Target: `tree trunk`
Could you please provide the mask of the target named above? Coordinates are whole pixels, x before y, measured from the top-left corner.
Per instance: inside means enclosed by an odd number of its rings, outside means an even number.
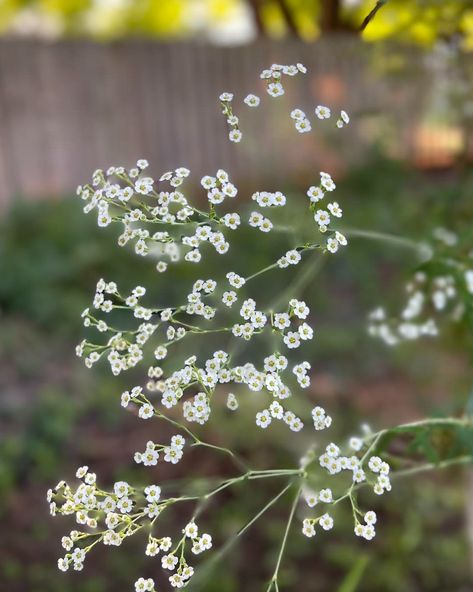
[[[341,0],[321,0],[321,11],[320,26],[323,33],[343,30],[345,28],[341,19]]]
[[[264,24],[261,13],[261,0],[247,0],[249,6],[252,12],[255,25],[258,32],[258,35],[262,37],[266,36],[266,32]]]
[[[299,37],[299,33],[297,25],[293,14],[287,4],[287,0],[275,0],[280,9],[284,19],[287,28],[290,35],[295,37]]]

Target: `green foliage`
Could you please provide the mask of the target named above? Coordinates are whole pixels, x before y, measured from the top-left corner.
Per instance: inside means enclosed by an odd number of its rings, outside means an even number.
[[[70,331],[73,326],[77,327],[77,315],[88,303],[88,296],[95,285],[97,276],[111,274],[118,277],[129,277],[131,281],[149,274],[137,259],[125,253],[117,259],[113,237],[108,233],[98,232],[94,223],[82,214],[78,201],[71,198],[58,202],[32,204],[17,202],[9,214],[0,221],[0,259],[2,263],[2,280],[0,284],[0,310],[7,315],[20,315],[53,331]]]
[[[364,0],[352,5],[336,0],[170,0],[160,2],[145,0],[106,2],[93,2],[89,0],[4,0],[0,5],[0,27],[6,30],[14,29],[35,16],[39,33],[49,31],[56,35],[69,36],[85,35],[101,39],[109,39],[140,36],[164,38],[206,34],[241,17],[245,9],[250,18],[254,15],[254,22],[260,34],[278,37],[288,34],[312,41],[322,33],[344,31],[357,32],[368,15],[372,16],[363,33],[363,38],[370,42],[388,39],[431,46],[438,40],[458,39],[465,49],[473,49],[473,11],[470,0]]]
[[[29,397],[21,409],[7,406],[2,410],[2,442],[0,446],[0,488],[3,517],[9,516],[14,492],[21,492],[33,507],[41,507],[31,491],[41,492],[73,448],[79,466],[90,451],[91,441],[99,452],[103,444],[86,429],[92,421],[106,422],[107,435],[119,434],[123,427],[117,396],[121,386],[117,381],[106,383],[94,373],[93,382],[74,364],[72,341],[79,340],[78,311],[87,305],[98,276],[113,278],[127,286],[155,284],[156,274],[149,264],[115,245],[113,234],[97,228],[93,220],[82,215],[77,199],[61,202],[17,205],[2,221],[0,236],[2,334],[0,338],[1,388],[4,401],[12,400],[16,385],[9,382],[5,368],[18,365],[21,384],[28,384]],[[339,588],[338,592],[416,591],[435,592],[468,588],[467,542],[452,521],[462,521],[464,500],[453,482],[440,476],[435,484],[421,479],[404,487],[398,480],[388,507],[383,499],[375,510],[383,517],[384,533],[375,549],[343,541],[351,531],[351,516],[339,513],[340,539],[325,539],[316,547],[291,540],[289,559],[282,575],[290,588],[316,592]],[[387,367],[416,375],[411,363],[411,346],[389,354],[364,336],[364,315],[377,301],[395,301],[402,296],[397,288],[405,270],[411,267],[411,252],[378,248],[377,243],[353,237],[350,262],[341,257],[314,279],[309,273],[300,288],[318,313],[318,331],[324,335],[324,351],[315,342],[313,354],[317,374],[335,369],[343,381],[349,374],[376,376]],[[351,172],[338,189],[341,202],[348,204],[345,224],[365,228],[380,228],[398,235],[427,235],[441,221],[448,225],[461,218],[465,233],[469,233],[471,178],[437,177],[434,182],[395,163],[378,160],[374,165]],[[1,558],[0,568],[10,590],[96,592],[106,592],[112,585],[121,590],[137,566],[131,564],[129,548],[107,561],[104,575],[95,575],[91,564],[91,577],[83,580],[57,578],[54,564],[57,548],[49,555],[23,565],[8,554]],[[394,456],[402,450],[404,459],[442,464],[473,453],[471,428],[461,425],[388,429],[378,445]],[[276,505],[271,520],[248,532],[245,544],[260,561],[252,566],[238,548],[216,565],[206,591],[233,592],[248,578],[248,568],[265,574],[275,558],[262,552],[284,527],[285,505]],[[220,531],[225,541],[259,510],[274,492],[261,490],[244,501],[230,495],[212,511],[213,531]],[[295,454],[290,441],[277,453],[279,433],[265,445],[249,436],[240,422],[226,419],[215,423],[213,437],[233,440],[256,456],[263,466],[269,458],[272,463],[283,462]],[[256,248],[253,235],[242,233],[238,248],[257,270],[269,255]],[[50,526],[43,517],[31,516],[31,548],[47,536]],[[341,431],[346,416],[352,426],[360,403],[349,395],[340,403]],[[278,234],[272,247],[275,253],[290,248],[286,235]],[[284,293],[286,287],[275,274],[274,292]],[[22,553],[24,542],[17,539],[7,547]],[[58,377],[48,364],[53,357],[62,371]],[[289,567],[291,554],[301,566],[300,572]],[[335,291],[329,299],[325,285],[335,282]],[[333,333],[333,325],[344,323],[343,334]],[[439,415],[453,410],[435,403]],[[260,283],[261,298],[267,294],[267,283]],[[172,285],[159,297],[172,298]],[[427,344],[417,358],[430,355]],[[464,399],[464,384],[457,387]],[[214,470],[203,464],[202,471]],[[92,386],[101,383],[99,392]],[[192,463],[189,474],[197,469]],[[386,360],[394,354],[394,363]]]

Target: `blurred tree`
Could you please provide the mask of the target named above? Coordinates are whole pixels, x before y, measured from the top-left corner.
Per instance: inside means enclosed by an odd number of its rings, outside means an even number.
[[[454,40],[467,49],[473,49],[473,0],[1,0],[0,5],[0,30],[23,34],[39,34],[56,36],[83,35],[106,39],[130,36],[142,36],[166,38],[195,36],[212,37],[219,32],[218,38],[228,42],[244,40],[255,34],[274,37],[290,36],[311,40],[322,34],[337,32],[358,32],[362,29],[363,38],[369,42],[388,38],[430,46],[438,40]]]

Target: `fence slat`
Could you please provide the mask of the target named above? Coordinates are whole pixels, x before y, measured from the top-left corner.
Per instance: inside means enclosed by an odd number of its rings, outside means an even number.
[[[278,42],[263,40],[241,47],[222,48],[196,43],[164,43],[133,41],[102,45],[80,40],[51,43],[29,40],[0,40],[0,207],[20,195],[29,198],[69,195],[77,184],[88,180],[93,169],[114,164],[133,165],[137,158],[146,157],[152,164],[151,174],[156,175],[171,168],[188,165],[197,180],[221,167],[230,171],[233,180],[255,190],[262,183],[268,189],[283,178],[300,182],[313,177],[316,170],[336,171],[359,160],[380,140],[391,154],[426,163],[446,162],[454,156],[442,143],[452,145],[456,130],[428,128],[428,111],[434,107],[428,96],[432,89],[445,88],[438,84],[441,69],[436,68],[413,49],[400,51],[394,63],[389,48],[365,46],[358,39],[341,37],[307,44],[293,40]],[[353,124],[343,132],[343,143],[333,121],[313,124],[314,132],[300,137],[288,116],[288,110],[299,106],[312,116],[316,103],[325,101],[336,109],[343,107],[353,115]],[[257,74],[273,62],[290,63],[301,61],[311,70],[308,76],[287,80],[285,96],[270,101]],[[218,94],[225,89],[235,93],[235,113],[241,117],[246,141],[237,146],[228,141],[226,124],[219,111]],[[241,101],[250,91],[261,95],[268,109],[249,110]]]

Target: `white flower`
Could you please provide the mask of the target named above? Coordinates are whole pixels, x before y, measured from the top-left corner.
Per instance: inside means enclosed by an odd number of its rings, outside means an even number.
[[[159,486],[155,485],[151,485],[146,487],[144,491],[147,501],[151,502],[152,503],[159,501],[161,494],[161,489]]]
[[[327,530],[331,530],[333,527],[333,520],[331,516],[327,513],[326,513],[319,519],[319,523],[322,528],[327,531]]]
[[[128,483],[124,481],[119,481],[114,484],[114,492],[116,496],[120,498],[128,495],[129,491],[130,491],[130,487]]]
[[[148,419],[154,416],[154,410],[153,406],[147,403],[144,403],[140,408],[138,414],[139,412],[139,417],[143,419]]]
[[[223,92],[223,94],[222,92],[219,98],[221,102],[231,102],[233,99],[234,95],[231,93],[227,92]]]
[[[329,108],[325,106],[321,105],[320,105],[316,107],[315,112],[316,116],[321,120],[330,118],[331,114],[331,112]]]
[[[327,250],[333,253],[337,252],[339,245],[338,241],[337,240],[333,238],[329,238],[327,241]]]
[[[318,502],[318,498],[316,494],[315,493],[311,491],[307,491],[304,495],[305,500],[309,508],[312,508],[316,506]]]
[[[357,437],[353,437],[349,439],[349,447],[356,451],[360,451],[363,445],[363,440]]]
[[[139,159],[136,164],[139,169],[143,170],[149,166],[149,164],[147,160],[145,159]]]
[[[306,115],[302,110],[297,108],[292,111],[291,112],[290,117],[295,120],[301,120],[306,119]]]
[[[239,214],[235,213],[229,213],[225,215],[224,215],[222,219],[223,223],[228,227],[234,230],[239,226],[241,222]]]
[[[145,452],[141,455],[141,462],[146,466],[156,466],[159,458],[159,454],[157,450],[151,448],[147,448]]]
[[[376,523],[377,519],[376,513],[373,511],[369,511],[365,513],[364,518],[366,524],[373,525]]]
[[[271,417],[269,410],[265,409],[264,411],[260,412],[257,413],[256,418],[256,424],[260,427],[264,429],[266,428],[270,425],[272,420]]]
[[[342,210],[337,202],[332,202],[334,203],[328,203],[327,208],[333,216],[340,218],[342,217]]]
[[[153,189],[153,179],[150,177],[143,177],[135,182],[134,188],[136,192],[145,195],[149,194]]]
[[[350,121],[350,119],[346,111],[342,110],[341,110],[339,119],[337,121],[337,127],[341,128],[348,124]]]
[[[259,229],[263,232],[270,232],[270,231],[273,227],[273,225],[271,221],[267,218],[263,218],[260,224],[259,225]]]
[[[177,464],[181,458],[182,458],[183,454],[182,448],[176,447],[174,446],[164,447],[164,460],[165,462],[169,462],[173,464]]]
[[[295,249],[291,249],[291,250],[287,252],[284,256],[289,264],[292,265],[297,265],[302,258],[300,252]]]
[[[367,525],[363,527],[363,531],[361,536],[367,540],[372,540],[376,534],[375,531],[374,527],[370,524]]]
[[[198,528],[196,524],[192,521],[187,524],[183,530],[183,532],[187,538],[194,539],[198,536]]]
[[[298,331],[300,336],[302,340],[311,340],[313,337],[313,329],[306,323],[304,323],[299,326]]]
[[[371,470],[375,473],[379,473],[383,462],[381,458],[377,456],[371,456],[369,460],[368,465]]]
[[[301,119],[296,121],[295,126],[296,128],[299,133],[306,133],[311,131],[311,125],[309,120],[307,119]]]
[[[292,308],[294,313],[298,318],[302,320],[306,319],[310,311],[309,308],[304,301],[299,301],[295,299],[291,299],[289,303],[289,304]]]
[[[178,559],[175,555],[171,553],[163,556],[161,561],[163,569],[169,569],[167,570],[173,571],[178,563]]]
[[[323,187],[324,188],[328,191],[334,191],[336,187],[336,186],[329,174],[328,176],[326,173],[325,176],[321,177],[321,183]]]
[[[312,203],[316,203],[322,199],[323,199],[324,195],[324,193],[320,187],[312,186],[307,190],[307,195]]]
[[[328,226],[330,223],[330,217],[327,211],[320,209],[319,210],[318,209],[314,215],[315,222],[316,221],[319,225]]]
[[[120,512],[125,514],[131,512],[133,508],[133,503],[131,499],[127,497],[122,497],[118,500],[117,504],[117,508]]]
[[[335,233],[335,237],[339,244],[343,246],[345,246],[347,245],[347,241],[346,237],[342,234],[340,232],[336,231]]]
[[[260,98],[257,96],[253,94],[249,94],[244,98],[244,103],[251,107],[255,107],[259,106],[260,102]]]
[[[299,333],[293,332],[289,332],[284,336],[283,340],[287,347],[290,349],[298,348],[300,345],[300,337]]]
[[[318,497],[320,501],[326,503],[330,503],[333,501],[333,497],[331,489],[327,488],[321,490]]]
[[[264,218],[262,214],[259,212],[255,211],[250,213],[249,222],[250,226],[255,227],[259,227],[261,224]]]
[[[227,397],[227,408],[233,411],[237,410],[239,406],[238,400],[237,399],[233,393],[229,393]]]
[[[237,143],[238,143],[241,141],[242,137],[242,132],[238,129],[232,129],[229,133],[229,137],[230,141]]]
[[[76,472],[76,476],[79,480],[80,479],[84,478],[88,471],[88,466],[83,466],[79,468],[78,468]]]
[[[310,538],[316,535],[316,533],[313,521],[307,518],[303,520],[302,534],[303,533],[306,537]]]
[[[201,186],[208,190],[212,189],[212,188],[216,187],[216,178],[208,175],[205,176],[201,178]]]
[[[281,83],[279,82],[272,82],[268,84],[267,89],[268,94],[273,97],[278,97],[284,94],[284,89]]]
[[[69,563],[67,559],[68,558],[59,558],[58,561],[58,569],[64,572],[66,572],[69,568]]]
[[[224,292],[222,297],[222,301],[226,306],[230,307],[234,304],[233,303],[237,301],[237,296],[235,292],[236,291],[227,291],[225,292]]]

